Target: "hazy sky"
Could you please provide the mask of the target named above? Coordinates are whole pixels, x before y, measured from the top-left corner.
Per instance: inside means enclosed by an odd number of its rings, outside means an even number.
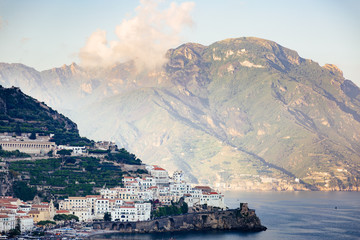
[[[147,49],[146,56],[154,56],[165,47],[175,47],[186,42],[195,42],[208,45],[216,41],[234,37],[253,36],[272,40],[284,46],[297,51],[301,57],[312,59],[320,64],[331,63],[342,69],[346,78],[351,79],[360,87],[360,1],[356,0],[242,0],[225,0],[161,1],[157,7],[155,1],[115,0],[32,0],[0,0],[0,62],[16,62],[25,64],[39,70],[43,70],[74,62],[92,65],[96,61],[107,64],[115,59],[125,60],[133,56],[143,59],[143,64],[149,62],[136,48]],[[147,48],[148,44],[155,47]]]

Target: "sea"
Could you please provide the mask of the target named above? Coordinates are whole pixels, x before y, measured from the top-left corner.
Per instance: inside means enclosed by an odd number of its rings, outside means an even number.
[[[247,202],[250,208],[256,210],[256,214],[261,220],[262,225],[267,227],[266,231],[255,233],[245,233],[233,231],[217,231],[174,233],[138,234],[112,234],[96,235],[90,239],[111,239],[144,240],[173,239],[182,240],[186,239],[197,240],[203,239],[210,240],[252,239],[259,240],[286,240],[318,240],[348,240],[360,239],[360,192],[225,192],[225,202],[231,208],[238,208],[241,202]]]

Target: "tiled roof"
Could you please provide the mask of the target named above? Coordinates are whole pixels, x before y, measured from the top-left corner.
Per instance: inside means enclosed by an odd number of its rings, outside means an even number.
[[[50,206],[48,205],[42,205],[36,204],[31,206],[33,207],[31,208],[47,208]]]
[[[102,196],[99,195],[86,195],[86,198],[98,198]]]
[[[71,213],[67,210],[57,210],[56,213]]]
[[[158,167],[156,167],[152,170],[163,171],[167,171],[165,169]]]

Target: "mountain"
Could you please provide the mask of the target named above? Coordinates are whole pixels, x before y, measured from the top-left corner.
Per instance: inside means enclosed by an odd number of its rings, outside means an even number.
[[[7,88],[0,86],[0,133],[8,132],[20,135],[22,133],[36,133],[46,135],[54,134],[53,139],[57,144],[65,144],[69,143],[76,144],[89,144],[90,142],[88,139],[80,137],[78,132],[77,125],[68,118],[47,106],[44,102],[40,102],[33,98],[24,94],[20,89],[15,87]]]
[[[26,93],[48,103],[53,107],[67,114],[78,123],[82,134],[94,139],[111,139],[140,157],[145,163],[158,164],[170,170],[184,169],[193,182],[210,183],[220,188],[278,190],[306,189],[321,190],[358,190],[360,183],[360,89],[349,80],[344,79],[342,72],[336,66],[329,64],[322,67],[317,63],[300,57],[296,52],[271,41],[252,37],[222,40],[208,46],[192,43],[188,43],[167,52],[168,61],[164,68],[148,72],[137,70],[132,62],[115,65],[106,69],[86,69],[74,64],[40,72],[20,64],[0,64],[0,83],[6,86],[20,86]]]

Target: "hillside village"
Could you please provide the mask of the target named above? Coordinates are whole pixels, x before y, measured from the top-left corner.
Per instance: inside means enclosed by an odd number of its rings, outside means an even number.
[[[118,184],[124,187],[105,188],[105,186],[99,190],[98,195],[88,195],[84,197],[80,197],[70,196],[62,200],[58,201],[58,208],[55,208],[53,201],[47,202],[41,202],[37,196],[34,200],[25,202],[17,198],[3,196],[0,200],[0,232],[6,233],[18,226],[22,232],[32,231],[35,225],[44,221],[52,221],[56,219],[56,215],[67,215],[76,216],[80,222],[89,222],[107,220],[125,222],[131,222],[144,221],[163,216],[181,214],[197,211],[206,211],[209,209],[226,209],[224,202],[224,196],[207,186],[193,186],[184,180],[184,173],[181,171],[175,171],[171,178],[166,170],[158,166],[149,166],[145,165],[148,174],[142,174],[142,177],[124,176],[121,183]]]
[[[88,222],[97,219],[103,219],[105,213],[110,213],[112,221],[120,221],[124,222],[131,221],[145,221],[150,219],[151,215],[151,211],[155,210],[159,207],[170,206],[183,200],[191,211],[197,206],[215,207],[221,209],[225,209],[224,196],[220,193],[216,192],[207,186],[197,186],[193,187],[188,183],[184,181],[184,173],[181,171],[174,172],[173,176],[169,177],[168,172],[164,169],[158,166],[147,166],[150,175],[144,178],[124,177],[123,180],[124,187],[106,188],[101,189],[99,195],[90,195],[83,197],[70,197],[59,202],[59,210],[64,210],[79,217],[79,220]]]

